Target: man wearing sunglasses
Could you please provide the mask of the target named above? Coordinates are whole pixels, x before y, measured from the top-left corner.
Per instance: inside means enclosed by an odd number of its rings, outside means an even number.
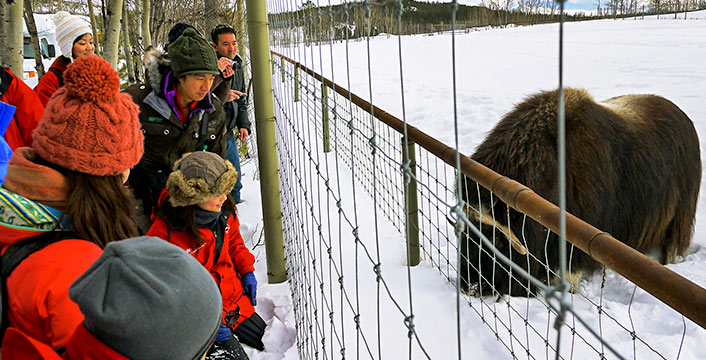
[[[251,124],[248,118],[248,105],[244,74],[242,64],[243,60],[237,53],[238,47],[235,30],[231,25],[222,24],[215,27],[211,32],[212,45],[219,59],[219,65],[224,61],[230,61],[230,66],[221,73],[225,80],[231,80],[231,87],[224,106],[226,115],[227,137],[227,148],[225,158],[233,164],[238,173],[238,179],[232,191],[231,195],[238,204],[242,202],[240,194],[242,188],[239,153],[235,136],[242,141],[246,140],[251,131]]]

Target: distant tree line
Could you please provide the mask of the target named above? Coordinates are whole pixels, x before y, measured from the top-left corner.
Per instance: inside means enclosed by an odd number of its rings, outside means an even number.
[[[450,30],[451,10],[449,3],[425,2],[410,0],[402,0],[403,5],[400,24],[397,20],[399,10],[396,4],[378,0],[372,0],[367,8],[361,3],[354,3],[317,7],[309,0],[294,11],[286,11],[270,14],[271,30],[279,40],[297,42],[302,41],[309,42],[327,41],[331,38],[337,40],[358,38],[368,35],[375,36],[382,33],[397,34],[398,30],[403,34],[411,34]],[[486,6],[475,6],[459,5],[456,12],[456,29],[469,29],[475,27],[521,25],[555,22],[559,20],[558,8],[551,2],[544,0],[527,0],[536,2],[524,4],[522,8],[491,2]],[[566,16],[566,21],[573,21],[585,19],[584,14]]]
[[[404,35],[451,30],[451,8],[449,3],[423,2],[412,0],[402,0],[401,20],[398,25],[399,8],[397,4],[382,0],[372,0],[366,5],[360,2],[317,7],[311,0],[305,2],[296,9],[270,9],[270,30],[276,41],[280,43],[303,42],[307,43],[333,40],[354,39],[369,35],[376,36],[383,33],[392,34],[400,33]],[[483,0],[480,6],[458,5],[456,12],[456,30],[467,30],[477,27],[494,27],[531,25],[536,24],[558,22],[560,18],[558,3],[552,0]],[[603,5],[597,0],[598,15],[579,12],[571,15],[565,14],[565,21],[577,21],[589,19],[632,16],[648,14],[680,12],[706,8],[706,0],[650,0],[646,5],[636,0],[604,0]]]

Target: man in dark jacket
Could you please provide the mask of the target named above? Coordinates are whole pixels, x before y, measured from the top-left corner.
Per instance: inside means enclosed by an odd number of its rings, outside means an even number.
[[[203,150],[213,152],[225,157],[226,145],[226,127],[223,104],[210,90],[216,75],[220,74],[215,53],[207,40],[193,29],[186,29],[177,39],[168,46],[168,58],[155,50],[151,53],[152,59],[148,63],[149,83],[133,85],[125,90],[140,107],[140,120],[145,140],[145,153],[139,164],[133,170],[130,177],[130,183],[138,199],[142,201],[144,213],[148,219],[170,172],[175,161],[182,157],[183,153]],[[150,223],[143,218],[138,218],[138,223],[144,232]]]
[[[215,27],[211,33],[212,45],[218,57],[229,59],[232,63],[231,89],[225,104],[227,135],[227,149],[225,158],[233,164],[238,174],[238,179],[231,193],[231,195],[237,203],[241,202],[240,192],[242,188],[239,153],[236,141],[234,135],[242,141],[246,140],[251,131],[251,124],[248,118],[248,104],[242,60],[237,54],[237,48],[236,33],[233,27],[222,24]],[[222,75],[227,75],[225,71]]]

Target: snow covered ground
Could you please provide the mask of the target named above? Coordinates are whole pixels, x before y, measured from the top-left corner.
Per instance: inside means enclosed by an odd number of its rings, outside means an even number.
[[[649,93],[661,95],[673,101],[693,120],[702,140],[702,158],[706,158],[706,66],[706,10],[675,20],[672,15],[633,20],[603,20],[565,24],[564,86],[584,87],[598,100],[629,93]],[[529,94],[554,88],[558,85],[558,24],[488,30],[456,35],[457,97],[461,151],[469,155],[500,117]],[[448,145],[454,145],[451,61],[451,34],[406,36],[402,38],[403,69],[407,121]],[[609,270],[602,298],[603,306],[622,317],[622,323],[632,321],[641,338],[669,359],[706,359],[706,331],[680,315]],[[412,269],[416,329],[431,359],[457,359],[456,290],[432,267],[424,263]],[[288,284],[267,285],[264,245],[260,243],[254,250],[257,256],[256,271],[259,283],[257,310],[270,325],[265,341],[268,352],[249,351],[251,359],[298,359],[293,307]],[[292,49],[274,49],[331,78],[330,52],[333,51],[335,79],[338,84],[346,86],[346,63],[350,65],[351,89],[362,98],[369,99],[366,41],[349,42],[349,58],[345,59],[345,43],[322,46],[323,70],[319,63],[319,48],[314,48],[315,60],[310,57],[311,49],[306,48],[307,59]],[[373,101],[379,107],[401,118],[401,103],[397,37],[380,36],[370,42]],[[474,311],[463,304],[460,313],[462,353],[464,359],[507,359],[510,355]],[[404,242],[391,225],[380,220],[381,260],[393,293],[405,299],[407,272],[404,262]],[[691,255],[669,268],[706,287],[706,198],[702,189]],[[250,246],[260,242],[262,222],[255,162],[243,166],[245,203],[239,207],[243,233]],[[385,359],[408,358],[406,330],[399,312],[383,300],[381,321],[385,340],[382,354]],[[634,343],[624,331],[604,323],[602,335],[626,357],[642,359],[662,358],[638,345],[634,355]],[[537,301],[515,298],[508,300],[515,309],[526,309],[526,315],[540,330],[548,329],[546,308]],[[360,279],[361,313],[376,314],[374,273]],[[372,201],[359,193],[358,208],[371,210],[360,217],[362,241],[374,241]],[[601,277],[597,275],[582,282],[580,293],[598,302],[601,291]],[[575,308],[582,318],[597,327],[600,321],[595,311],[583,301],[576,301]],[[578,341],[570,355],[574,359],[597,358]],[[545,346],[537,339],[530,339],[530,348],[535,358],[545,358]],[[567,359],[572,345],[564,338],[562,355]],[[349,191],[351,179],[343,174],[342,192]],[[353,254],[351,243],[338,251]],[[346,258],[344,266],[353,266],[352,260]],[[415,352],[411,358],[423,358],[421,353]],[[355,330],[353,334],[351,347],[355,347]],[[368,358],[367,352],[361,352],[361,358]]]

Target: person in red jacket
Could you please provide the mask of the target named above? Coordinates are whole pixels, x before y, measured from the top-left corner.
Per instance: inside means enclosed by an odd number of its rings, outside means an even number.
[[[74,360],[93,359],[158,359],[191,360],[202,359],[214,341],[220,327],[222,302],[219,290],[206,270],[191,256],[178,247],[154,237],[138,237],[108,244],[100,258],[70,286],[69,295],[85,315],[83,323],[78,326],[66,345],[62,357],[50,347],[14,328],[9,328],[2,342],[2,358],[28,360],[45,359],[49,360],[68,359]]]
[[[78,307],[68,297],[69,285],[91,265],[109,242],[137,236],[137,229],[132,217],[134,199],[124,186],[131,167],[137,164],[143,153],[143,139],[138,118],[138,108],[128,95],[119,93],[120,80],[117,74],[106,61],[92,55],[76,60],[66,71],[67,86],[58,90],[33,133],[33,147],[20,147],[13,153],[0,195],[0,249],[4,254],[8,247],[46,234],[67,239],[53,243],[32,254],[19,264],[6,280],[9,325],[52,347],[62,347],[84,318]]]
[[[53,63],[48,71],[41,78],[34,90],[45,107],[52,96],[64,83],[64,72],[69,64],[76,59],[85,56],[93,54],[95,48],[93,42],[92,30],[89,24],[79,17],[72,15],[65,11],[59,11],[54,15],[53,19],[56,26],[56,38],[62,53]]]
[[[13,151],[20,147],[26,146],[31,148],[32,144],[32,131],[35,129],[41,118],[44,110],[44,106],[31,88],[7,69],[0,68],[0,101],[16,107],[14,116],[7,128],[4,134],[4,138]]]
[[[263,351],[262,338],[266,324],[255,311],[257,283],[254,272],[254,257],[245,245],[239,229],[239,224],[234,202],[229,194],[237,179],[238,173],[230,162],[211,152],[200,151],[186,154],[174,163],[174,170],[167,179],[166,188],[161,194],[153,219],[154,223],[146,235],[160,237],[186,250],[208,269],[221,290],[223,301],[223,321],[222,330],[207,358],[221,350],[231,352],[229,359],[248,359],[233,333],[242,343]]]

